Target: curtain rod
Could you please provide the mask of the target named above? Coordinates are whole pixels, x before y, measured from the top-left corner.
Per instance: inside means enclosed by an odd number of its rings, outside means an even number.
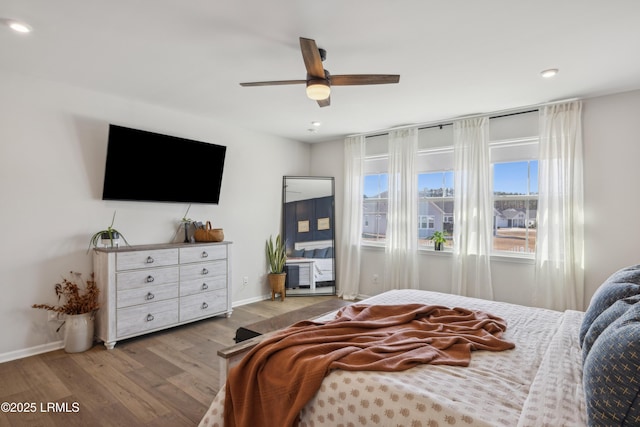
[[[469,115],[447,120],[430,122],[419,124],[400,126],[384,130],[380,130],[364,133],[348,135],[347,137],[360,136],[364,136],[365,138],[388,135],[391,130],[395,130],[415,128],[420,130],[439,127],[440,128],[453,125],[453,121],[472,118],[489,117],[489,119],[493,119],[538,111],[542,107],[563,103],[571,102],[579,100],[579,98],[571,98],[567,99],[517,108],[496,111],[491,113]]]

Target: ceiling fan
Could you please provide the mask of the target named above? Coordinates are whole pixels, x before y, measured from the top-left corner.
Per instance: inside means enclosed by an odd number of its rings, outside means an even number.
[[[300,37],[300,43],[301,51],[307,72],[307,76],[306,80],[293,80],[271,81],[239,83],[242,87],[259,86],[301,84],[306,84],[306,92],[308,97],[316,101],[320,107],[325,107],[330,105],[330,98],[331,86],[364,85],[398,83],[400,76],[388,74],[361,74],[331,75],[328,71],[324,69],[322,63],[326,58],[326,51],[317,47],[315,40]]]

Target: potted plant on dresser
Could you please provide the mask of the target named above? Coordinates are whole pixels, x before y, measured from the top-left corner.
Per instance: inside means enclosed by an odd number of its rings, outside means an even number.
[[[284,243],[278,234],[274,243],[272,236],[266,241],[266,253],[269,266],[269,271],[268,278],[271,290],[271,301],[275,300],[275,294],[279,293],[281,297],[281,301],[284,301],[286,295],[285,286],[286,274],[284,271],[286,260],[286,249]]]
[[[104,230],[101,230],[93,234],[90,239],[89,246],[87,252],[88,253],[92,246],[97,247],[101,241],[104,246],[115,247],[119,247],[119,239],[122,238],[124,242],[128,245],[128,243],[124,235],[114,228],[113,229],[114,220],[115,222],[116,211],[114,211],[111,224]]]
[[[36,304],[32,305],[33,308],[49,310],[63,315],[63,322],[56,332],[64,325],[65,329],[64,336],[64,348],[66,352],[71,353],[83,352],[91,348],[93,344],[95,312],[99,309],[99,289],[91,273],[91,279],[84,281],[80,272],[70,272],[72,279],[63,278],[62,282],[56,284],[54,288],[58,301],[62,305]]]

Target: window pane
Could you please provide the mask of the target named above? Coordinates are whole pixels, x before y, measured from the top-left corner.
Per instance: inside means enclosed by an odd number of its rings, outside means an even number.
[[[530,254],[535,253],[538,180],[537,172],[538,161],[522,161],[520,162],[497,163],[493,165],[494,199],[494,217],[493,224],[494,228],[493,251],[501,251]]]
[[[453,171],[441,171],[437,172],[422,173],[418,175],[418,188],[419,192],[418,207],[418,219],[419,223],[418,232],[418,242],[420,246],[433,247],[433,243],[430,239],[435,231],[442,231],[447,239],[444,247],[453,247],[453,242],[452,238],[453,232]]]
[[[494,173],[493,177],[494,181],[494,195],[524,195],[529,194],[528,189],[528,184],[529,162],[521,162],[499,163],[494,164]]]
[[[379,242],[384,241],[386,234],[386,229],[388,189],[388,178],[387,174],[373,174],[364,176],[363,220],[362,238],[363,242]]]

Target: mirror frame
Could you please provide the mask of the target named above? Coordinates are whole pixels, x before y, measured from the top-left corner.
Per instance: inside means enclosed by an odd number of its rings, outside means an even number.
[[[283,176],[282,193],[282,232],[286,247],[287,257],[287,275],[286,292],[287,296],[337,295],[337,287],[335,229],[335,177],[309,176]],[[311,197],[297,196],[292,200],[287,195],[288,183],[294,180],[323,183],[330,182],[330,194],[317,197],[312,192]],[[329,246],[329,239],[333,254],[329,260],[323,250]],[[311,250],[322,258],[315,258],[308,255]],[[310,282],[300,285],[301,280]],[[307,256],[301,255],[300,251],[306,252]],[[299,236],[305,237],[302,241]]]

